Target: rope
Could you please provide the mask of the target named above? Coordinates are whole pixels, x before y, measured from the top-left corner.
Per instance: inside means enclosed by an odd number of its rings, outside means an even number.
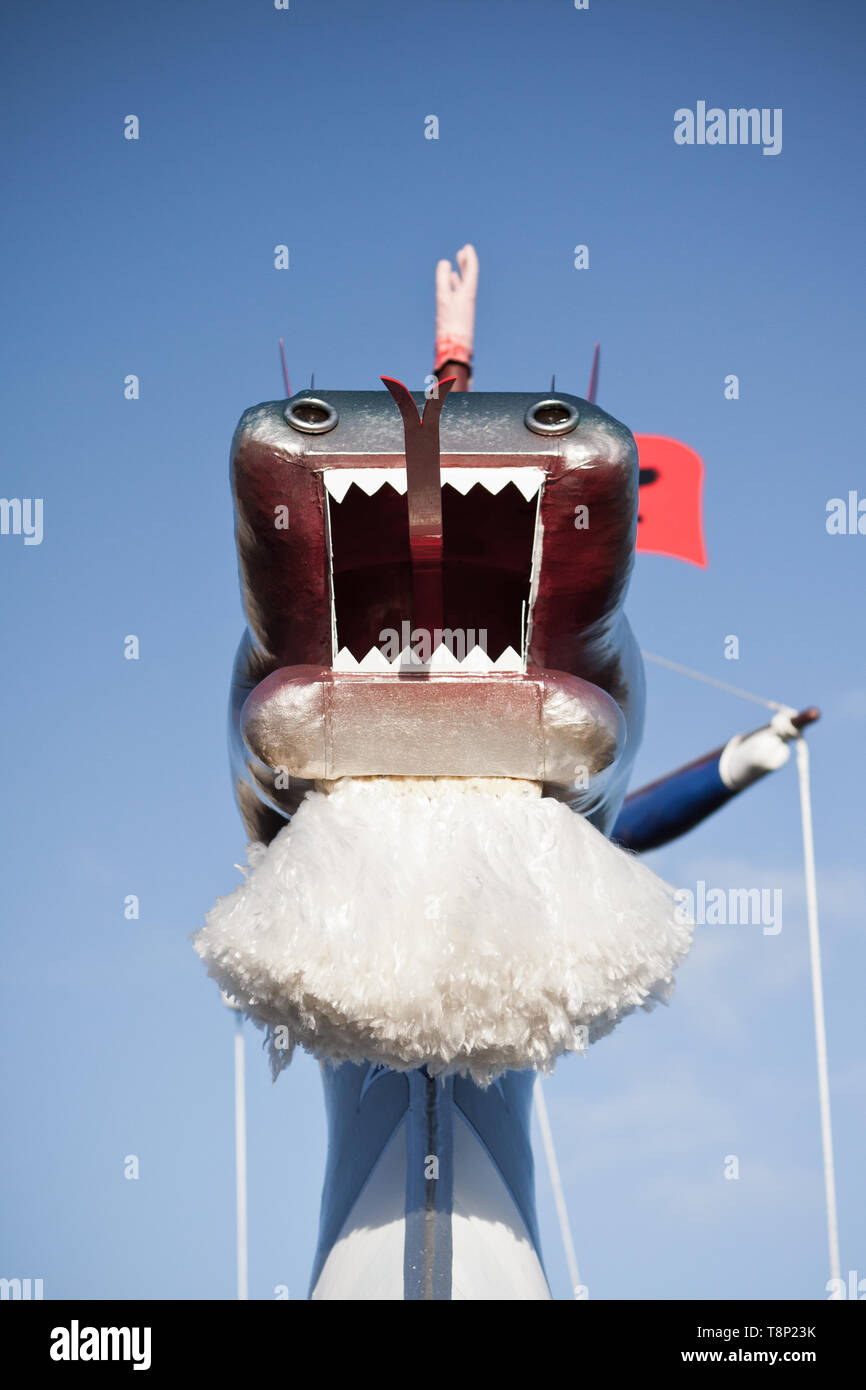
[[[831,1278],[840,1279],[840,1264],[834,1159],[832,1137],[830,1098],[815,863],[808,746],[802,735],[797,734],[796,747],[802,828],[811,978],[815,1035],[829,1260]],[[643,651],[645,659],[737,696],[777,711],[789,712],[792,707],[761,697],[659,656]]]
[[[236,1029],[234,1043],[235,1122],[236,1194],[237,1229],[237,1299],[245,1302],[248,1298],[247,1204],[245,1097],[245,1082],[243,1020],[241,1013],[237,1012],[235,1018]]]
[[[774,710],[787,712],[791,707],[759,696],[728,684],[717,679],[654,654],[642,650],[642,656],[647,660],[722,690],[726,692]]]
[[[534,1085],[534,1094],[545,1154],[559,1225],[561,1236],[575,1300],[579,1299],[583,1293],[575,1250],[562,1185],[542,1084],[541,1074],[537,1074]]]
[[[809,751],[805,739],[799,737],[796,744],[797,763],[799,776],[807,908],[820,1111],[830,1272],[832,1279],[840,1279],[840,1265],[833,1147],[821,960],[810,785]]]

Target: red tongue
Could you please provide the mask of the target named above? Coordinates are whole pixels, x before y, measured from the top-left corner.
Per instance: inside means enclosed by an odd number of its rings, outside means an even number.
[[[398,380],[381,377],[399,408],[404,426],[410,547],[413,579],[413,627],[431,635],[443,626],[442,556],[443,538],[439,436],[439,420],[442,406],[456,378],[449,378],[438,383],[437,393],[428,397],[421,417],[408,389]]]

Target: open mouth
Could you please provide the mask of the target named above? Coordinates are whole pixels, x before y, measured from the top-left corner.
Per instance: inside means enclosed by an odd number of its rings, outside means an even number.
[[[233,702],[236,756],[246,807],[253,797],[281,814],[291,814],[312,785],[359,777],[506,778],[531,781],[604,824],[613,815],[637,745],[641,714],[640,658],[621,611],[634,549],[639,462],[630,432],[588,402],[542,398],[530,392],[448,395],[440,431],[438,416],[446,396],[419,399],[389,377],[386,392],[335,392],[254,406],[239,425],[233,448],[238,550],[250,631],[237,657]]]
[[[544,469],[532,467],[441,468],[442,555],[441,559],[442,627],[429,631],[413,624],[413,583],[406,468],[325,469],[331,568],[333,667],[336,671],[416,669],[525,670],[534,560],[539,544],[539,521]]]

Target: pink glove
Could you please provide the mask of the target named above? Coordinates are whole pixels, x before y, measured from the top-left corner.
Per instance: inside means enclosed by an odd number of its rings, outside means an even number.
[[[436,330],[434,374],[448,361],[459,362],[470,368],[473,348],[475,307],[478,276],[478,259],[473,246],[468,243],[457,252],[456,260],[459,271],[452,270],[450,261],[444,259],[439,261],[436,268]]]

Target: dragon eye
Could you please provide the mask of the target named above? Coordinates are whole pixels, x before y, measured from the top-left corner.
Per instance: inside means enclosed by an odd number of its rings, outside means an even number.
[[[526,411],[525,424],[530,430],[540,435],[560,435],[568,433],[576,427],[579,417],[579,411],[573,406],[560,400],[551,398],[536,402]]]
[[[304,397],[288,406],[284,413],[284,418],[291,427],[301,432],[312,434],[323,434],[333,429],[338,423],[337,411],[328,403],[318,398]]]

